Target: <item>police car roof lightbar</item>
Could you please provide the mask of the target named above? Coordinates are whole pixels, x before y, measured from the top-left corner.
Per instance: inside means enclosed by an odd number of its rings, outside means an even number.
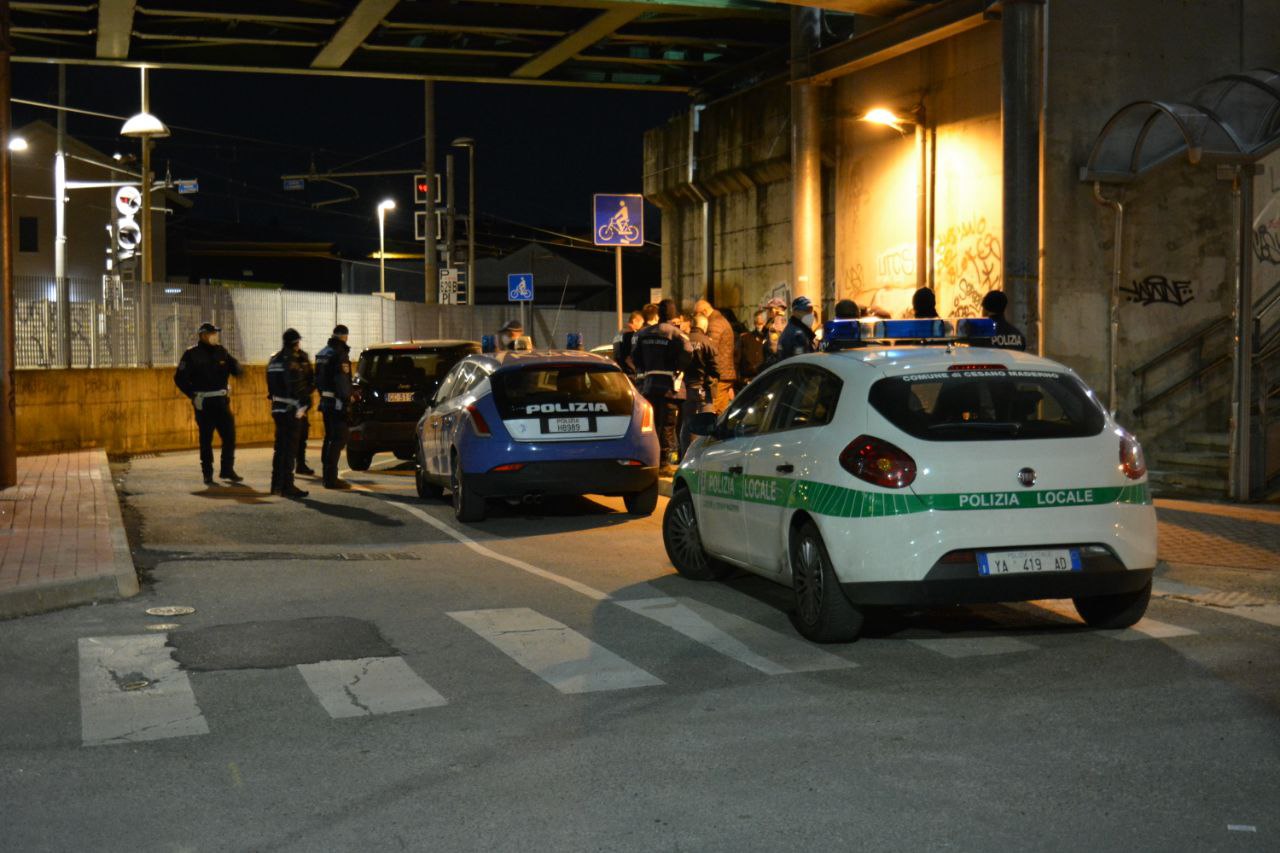
[[[823,349],[831,351],[890,341],[910,341],[943,344],[966,343],[984,346],[996,333],[995,320],[983,318],[963,318],[951,321],[939,319],[901,319],[897,320],[857,319],[830,320],[824,323]]]
[[[570,350],[584,350],[583,337],[582,332],[572,332],[567,334],[566,348]]]
[[[494,335],[483,335],[481,341],[482,353],[492,353],[496,351],[496,339]]]

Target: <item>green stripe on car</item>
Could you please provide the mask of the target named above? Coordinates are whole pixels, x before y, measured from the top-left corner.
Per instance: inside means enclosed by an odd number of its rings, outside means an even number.
[[[1036,509],[1099,505],[1119,503],[1144,505],[1152,502],[1147,484],[1084,488],[926,494],[873,492],[825,483],[780,478],[733,475],[711,472],[681,471],[676,478],[684,481],[694,493],[751,503],[805,509],[816,514],[848,518],[884,517],[931,511],[959,511],[1001,509]]]

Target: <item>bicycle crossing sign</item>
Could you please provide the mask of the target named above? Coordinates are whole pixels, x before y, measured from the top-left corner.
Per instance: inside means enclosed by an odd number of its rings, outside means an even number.
[[[593,199],[593,209],[594,215],[593,230],[594,244],[602,246],[635,246],[644,244],[643,197],[639,194],[594,194]]]
[[[508,299],[512,302],[532,302],[534,297],[534,279],[532,274],[524,273],[508,274]]]

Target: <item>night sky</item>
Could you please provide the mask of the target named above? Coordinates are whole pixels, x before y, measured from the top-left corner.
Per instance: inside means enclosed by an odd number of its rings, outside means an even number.
[[[216,235],[260,232],[255,238],[335,241],[346,254],[376,249],[375,206],[383,197],[395,197],[399,209],[388,218],[388,241],[412,241],[412,178],[408,177],[351,179],[361,198],[316,211],[308,203],[345,194],[335,186],[308,184],[307,192],[283,192],[280,174],[306,172],[313,156],[318,172],[349,164],[350,170],[418,168],[423,160],[423,87],[421,82],[152,70],[151,109],[174,133],[154,146],[153,167],[159,176],[170,163],[174,178],[198,178],[201,187],[193,209],[171,223],[171,234]],[[669,93],[609,92],[524,86],[436,84],[439,169],[442,173],[450,141],[462,135],[476,139],[481,246],[487,233],[528,235],[528,231],[483,219],[486,214],[520,223],[588,233],[592,192],[641,192],[643,133],[687,107],[687,97]],[[67,74],[68,106],[127,116],[138,110],[138,73],[134,70],[70,67]],[[106,153],[137,153],[137,142],[119,137],[119,122],[71,114],[67,131]],[[56,103],[57,75],[54,67],[14,63],[13,97]],[[15,128],[37,118],[54,124],[55,112],[14,104]],[[456,152],[458,209],[466,206],[466,151]]]

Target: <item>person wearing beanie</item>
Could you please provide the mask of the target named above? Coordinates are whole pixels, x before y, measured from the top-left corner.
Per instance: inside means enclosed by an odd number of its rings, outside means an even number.
[[[860,317],[860,312],[858,306],[853,300],[847,299],[842,299],[836,303],[834,313],[835,319],[856,319]]]
[[[220,328],[206,321],[198,329],[198,343],[184,352],[174,373],[174,381],[179,390],[191,400],[198,429],[201,467],[204,484],[214,487],[212,438],[215,430],[221,439],[220,478],[237,484],[244,479],[234,471],[235,443],[235,421],[230,407],[228,381],[230,376],[241,376],[241,365],[219,342]]]
[[[1005,316],[1008,303],[1007,295],[999,290],[991,290],[984,296],[981,305],[983,316],[996,321],[996,331],[992,341],[992,346],[1026,351],[1026,339],[1022,331],[1008,321]]]
[[[308,493],[294,486],[295,459],[300,431],[300,421],[306,419],[310,403],[309,394],[312,384],[311,364],[300,346],[301,336],[295,329],[289,328],[282,335],[282,349],[272,356],[266,367],[268,392],[272,403],[272,414],[275,425],[275,440],[273,458],[272,494],[294,499],[306,497]]]
[[[931,318],[938,318],[936,307],[936,298],[934,292],[927,287],[921,287],[914,292],[912,298],[913,316],[920,319]]]
[[[816,352],[817,346],[814,328],[816,321],[816,313],[811,300],[805,296],[798,296],[791,303],[791,316],[778,341],[776,357],[778,361],[797,355]]]
[[[324,437],[321,456],[323,484],[326,489],[341,489],[350,488],[349,484],[338,478],[338,469],[341,453],[347,442],[349,426],[347,416],[352,387],[351,363],[349,358],[350,348],[347,342],[350,330],[344,325],[339,324],[334,329],[326,345],[316,355],[316,385],[321,394],[320,407],[324,424]]]

